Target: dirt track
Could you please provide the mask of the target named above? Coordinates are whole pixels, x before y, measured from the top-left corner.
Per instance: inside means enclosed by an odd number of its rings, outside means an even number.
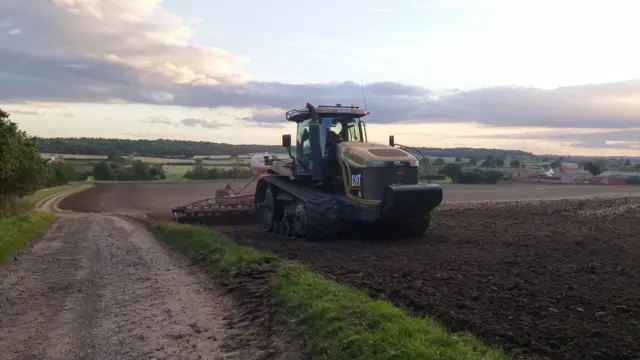
[[[16,260],[0,265],[0,357],[4,360],[17,359],[102,359],[106,360],[121,359],[297,359],[295,351],[284,350],[277,337],[266,333],[270,330],[255,325],[234,302],[232,297],[213,285],[212,281],[182,258],[163,248],[142,225],[115,216],[99,215],[76,216],[60,215],[59,219],[41,236],[20,253]],[[42,208],[52,209],[54,200],[43,203]]]
[[[259,234],[252,226],[222,229],[239,242],[274,251],[286,257],[303,261],[326,275],[366,290],[375,296],[383,296],[420,314],[430,314],[453,330],[470,330],[488,343],[503,346],[515,355],[530,355],[554,359],[609,359],[628,360],[640,358],[640,215],[640,198],[547,201],[537,204],[519,204],[505,203],[495,207],[482,204],[455,204],[463,199],[472,201],[597,196],[640,195],[640,187],[511,184],[497,187],[449,185],[445,187],[446,206],[438,212],[434,227],[425,239],[373,241],[354,240],[326,243],[297,242]],[[212,194],[220,184],[133,184],[96,187],[82,196],[70,198],[61,206],[82,211],[132,211],[166,218],[170,206],[195,200]]]

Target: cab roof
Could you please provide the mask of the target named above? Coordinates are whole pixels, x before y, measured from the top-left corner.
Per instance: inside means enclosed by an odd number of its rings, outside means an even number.
[[[315,108],[319,116],[328,116],[358,118],[363,117],[369,114],[368,110],[363,110],[358,107],[353,105],[347,106],[343,106],[340,104],[335,105],[320,105]],[[309,112],[307,108],[297,109],[291,110],[286,113],[286,118],[288,121],[299,122],[309,119]]]

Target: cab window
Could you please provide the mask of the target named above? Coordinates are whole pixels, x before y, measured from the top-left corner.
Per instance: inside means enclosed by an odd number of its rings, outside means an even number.
[[[303,162],[308,169],[311,169],[311,152],[310,143],[309,128],[310,120],[308,119],[298,123],[297,136],[297,142],[296,144],[299,161]]]

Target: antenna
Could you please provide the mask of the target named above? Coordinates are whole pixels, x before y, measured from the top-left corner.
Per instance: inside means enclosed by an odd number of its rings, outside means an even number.
[[[361,77],[361,87],[363,99],[364,103],[365,111],[367,111],[367,105],[366,98],[365,94],[363,81]]]

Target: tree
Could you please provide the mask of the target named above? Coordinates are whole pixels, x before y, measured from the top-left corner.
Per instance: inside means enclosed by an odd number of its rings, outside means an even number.
[[[472,157],[469,158],[469,165],[473,165],[473,166],[477,165],[478,161],[478,159],[477,158],[472,156]]]
[[[520,168],[521,164],[519,160],[515,159],[510,162],[510,167],[513,168]]]
[[[439,174],[445,175],[451,178],[455,182],[457,182],[461,177],[462,179],[462,167],[458,164],[446,164],[443,168],[438,171]]]
[[[109,164],[105,161],[100,161],[99,163],[95,164],[93,169],[94,177],[95,180],[103,181],[110,180],[111,176],[111,168]]]
[[[455,162],[458,163],[462,161],[461,157],[455,157]]]
[[[584,166],[584,170],[585,170],[589,171],[592,175],[596,176],[602,173],[601,167],[600,166],[593,163],[594,162],[588,161]]]
[[[445,164],[445,162],[443,158],[438,158],[434,160],[433,165],[436,166],[444,166]]]
[[[562,162],[558,160],[553,160],[549,165],[550,168],[554,169],[558,169],[562,167]]]
[[[118,152],[114,150],[110,150],[108,155],[107,157],[107,161],[115,161],[121,156]]]
[[[148,165],[139,160],[135,160],[137,161],[134,161],[131,167],[131,171],[134,179],[137,180],[150,180],[151,178],[151,174],[150,174]]]
[[[626,159],[624,163],[625,166],[630,166],[631,164],[630,159]]]
[[[494,160],[494,164],[498,167],[500,168],[504,167],[504,160],[502,158],[498,158]]]
[[[11,121],[8,113],[0,109],[0,207],[0,212],[11,210],[14,208],[8,208],[26,195],[33,192],[38,189],[44,177],[47,176],[46,160],[42,159],[37,149],[36,139],[27,135],[24,131],[19,130],[17,124]]]
[[[495,157],[490,155],[486,157],[482,164],[482,167],[488,168],[496,166],[495,159]]]

